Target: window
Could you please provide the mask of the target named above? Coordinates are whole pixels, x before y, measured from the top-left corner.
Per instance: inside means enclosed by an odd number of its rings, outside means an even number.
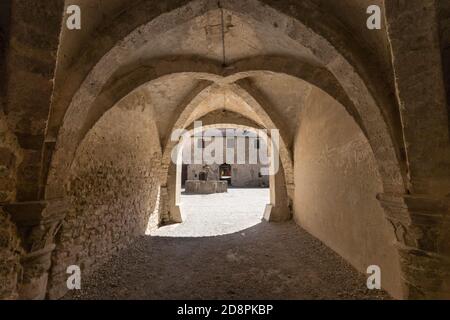
[[[227,141],[227,148],[231,149],[234,148],[234,138],[228,138]]]
[[[259,150],[260,148],[260,139],[255,139],[255,148]]]
[[[197,142],[197,148],[202,149],[206,148],[205,147],[205,140],[201,139],[198,139]]]

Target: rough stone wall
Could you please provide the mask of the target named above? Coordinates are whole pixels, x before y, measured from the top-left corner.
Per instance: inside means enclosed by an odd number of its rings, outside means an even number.
[[[22,153],[20,147],[18,146],[16,137],[11,132],[8,128],[3,112],[0,111],[0,204],[14,201],[16,194],[16,179],[17,167],[22,158]]]
[[[18,297],[17,289],[21,279],[22,271],[22,267],[20,263],[20,257],[23,252],[15,224],[11,222],[9,217],[0,207],[0,300],[17,299]]]
[[[7,63],[5,67],[6,76],[4,112],[7,116],[8,126],[17,137],[19,145],[23,150],[23,157],[18,167],[17,174],[16,196],[18,201],[36,201],[39,197],[41,162],[41,153],[44,142],[44,134],[49,114],[50,103],[53,87],[53,80],[63,13],[63,0],[51,0],[47,1],[32,0],[28,1],[11,1],[11,13],[9,31],[9,42],[6,53]]]
[[[269,187],[269,175],[259,175],[261,167],[260,165],[244,164],[242,165],[232,165],[231,172],[232,170],[232,177],[231,179],[233,187],[256,188],[263,187]]]
[[[22,273],[22,267],[20,263],[20,257],[23,252],[20,243],[20,239],[15,224],[10,220],[10,216],[2,210],[1,205],[7,203],[14,201],[16,192],[16,177],[17,164],[21,157],[18,145],[14,135],[10,132],[4,112],[6,102],[5,100],[6,80],[6,54],[9,35],[10,1],[2,1],[0,4],[0,300],[10,299],[14,299],[18,298],[18,286]]]
[[[16,138],[9,128],[7,118],[5,114],[5,110],[7,101],[6,96],[7,78],[6,73],[7,61],[6,57],[9,40],[10,1],[2,1],[0,5],[0,204],[10,202],[15,199],[16,180],[15,179],[17,163],[21,161],[20,153]]]
[[[394,235],[384,216],[383,210],[376,199],[376,195],[383,191],[373,154],[367,141],[361,131],[342,107],[329,98],[317,91],[313,91],[301,115],[301,121],[295,144],[295,174],[294,218],[304,228],[342,256],[364,274],[368,266],[377,265],[381,267],[382,277],[382,286],[397,298],[402,298],[398,256],[394,245]]]
[[[115,252],[131,243],[136,236],[145,233],[150,215],[154,212],[158,188],[158,165],[161,160],[156,128],[148,113],[140,107],[132,108],[125,108],[118,106],[108,112],[90,132],[79,149],[72,168],[69,192],[71,207],[56,240],[57,246],[53,256],[53,262],[49,290],[49,298],[59,298],[67,291],[65,284],[67,278],[66,267],[73,264],[79,265],[84,275],[90,272],[107,260]]]
[[[1,205],[14,201],[16,193],[16,179],[17,165],[21,160],[22,155],[14,135],[9,130],[5,120],[3,112],[0,109],[0,300],[7,299],[14,299],[18,297],[17,292],[22,273],[22,268],[20,264],[20,258],[23,253],[18,232],[15,225],[11,220],[9,215],[1,209]]]
[[[269,186],[269,176],[259,176],[261,165],[255,164],[232,164],[231,167],[231,186],[234,187],[252,188],[267,187]],[[199,164],[192,164],[188,166],[188,172],[187,174],[188,180],[199,180],[199,174],[203,169],[203,165]],[[210,168],[209,180],[220,180],[220,174],[219,170],[220,165],[216,164],[212,164]]]
[[[446,87],[447,95],[447,108],[450,120],[450,2],[446,0],[439,0],[438,3],[439,18],[440,28],[440,38],[441,42],[442,52],[443,67]]]

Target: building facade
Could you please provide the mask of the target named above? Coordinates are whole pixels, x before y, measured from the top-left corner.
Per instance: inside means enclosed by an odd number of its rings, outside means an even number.
[[[183,148],[182,185],[188,180],[202,180],[202,174],[205,170],[208,171],[208,180],[227,180],[230,187],[247,188],[260,188],[269,187],[269,176],[265,174],[263,168],[267,168],[269,163],[267,149],[267,144],[264,139],[260,137],[254,132],[242,129],[216,129],[209,130],[197,136],[193,136],[184,143]]]

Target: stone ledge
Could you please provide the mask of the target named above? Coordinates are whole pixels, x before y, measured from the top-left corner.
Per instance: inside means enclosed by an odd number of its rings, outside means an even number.
[[[393,227],[395,236],[400,245],[407,248],[443,255],[450,255],[450,245],[447,244],[449,239],[446,239],[444,231],[450,227],[450,198],[441,198],[422,195],[410,195],[378,194],[377,198],[385,210],[386,217]]]
[[[185,184],[185,187],[186,193],[195,194],[207,194],[220,193],[224,193],[228,191],[228,183],[225,181],[209,181],[191,180],[187,180]]]
[[[433,225],[437,223],[450,222],[450,198],[448,197],[443,198],[435,197],[431,197],[423,195],[409,195],[387,194],[378,194],[377,197],[381,204],[386,210],[387,218],[409,223],[413,222],[425,225]]]

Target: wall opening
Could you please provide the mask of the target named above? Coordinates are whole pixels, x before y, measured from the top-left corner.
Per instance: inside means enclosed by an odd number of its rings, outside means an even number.
[[[226,128],[205,129],[198,138],[195,133],[184,139],[177,160],[176,199],[181,212],[182,223],[162,227],[150,233],[149,235],[183,237],[194,237],[215,236],[233,233],[249,228],[259,223],[263,220],[267,205],[271,204],[270,178],[262,168],[269,166],[268,155],[261,155],[266,144],[258,140],[257,130]],[[256,153],[261,150],[261,154]]]

